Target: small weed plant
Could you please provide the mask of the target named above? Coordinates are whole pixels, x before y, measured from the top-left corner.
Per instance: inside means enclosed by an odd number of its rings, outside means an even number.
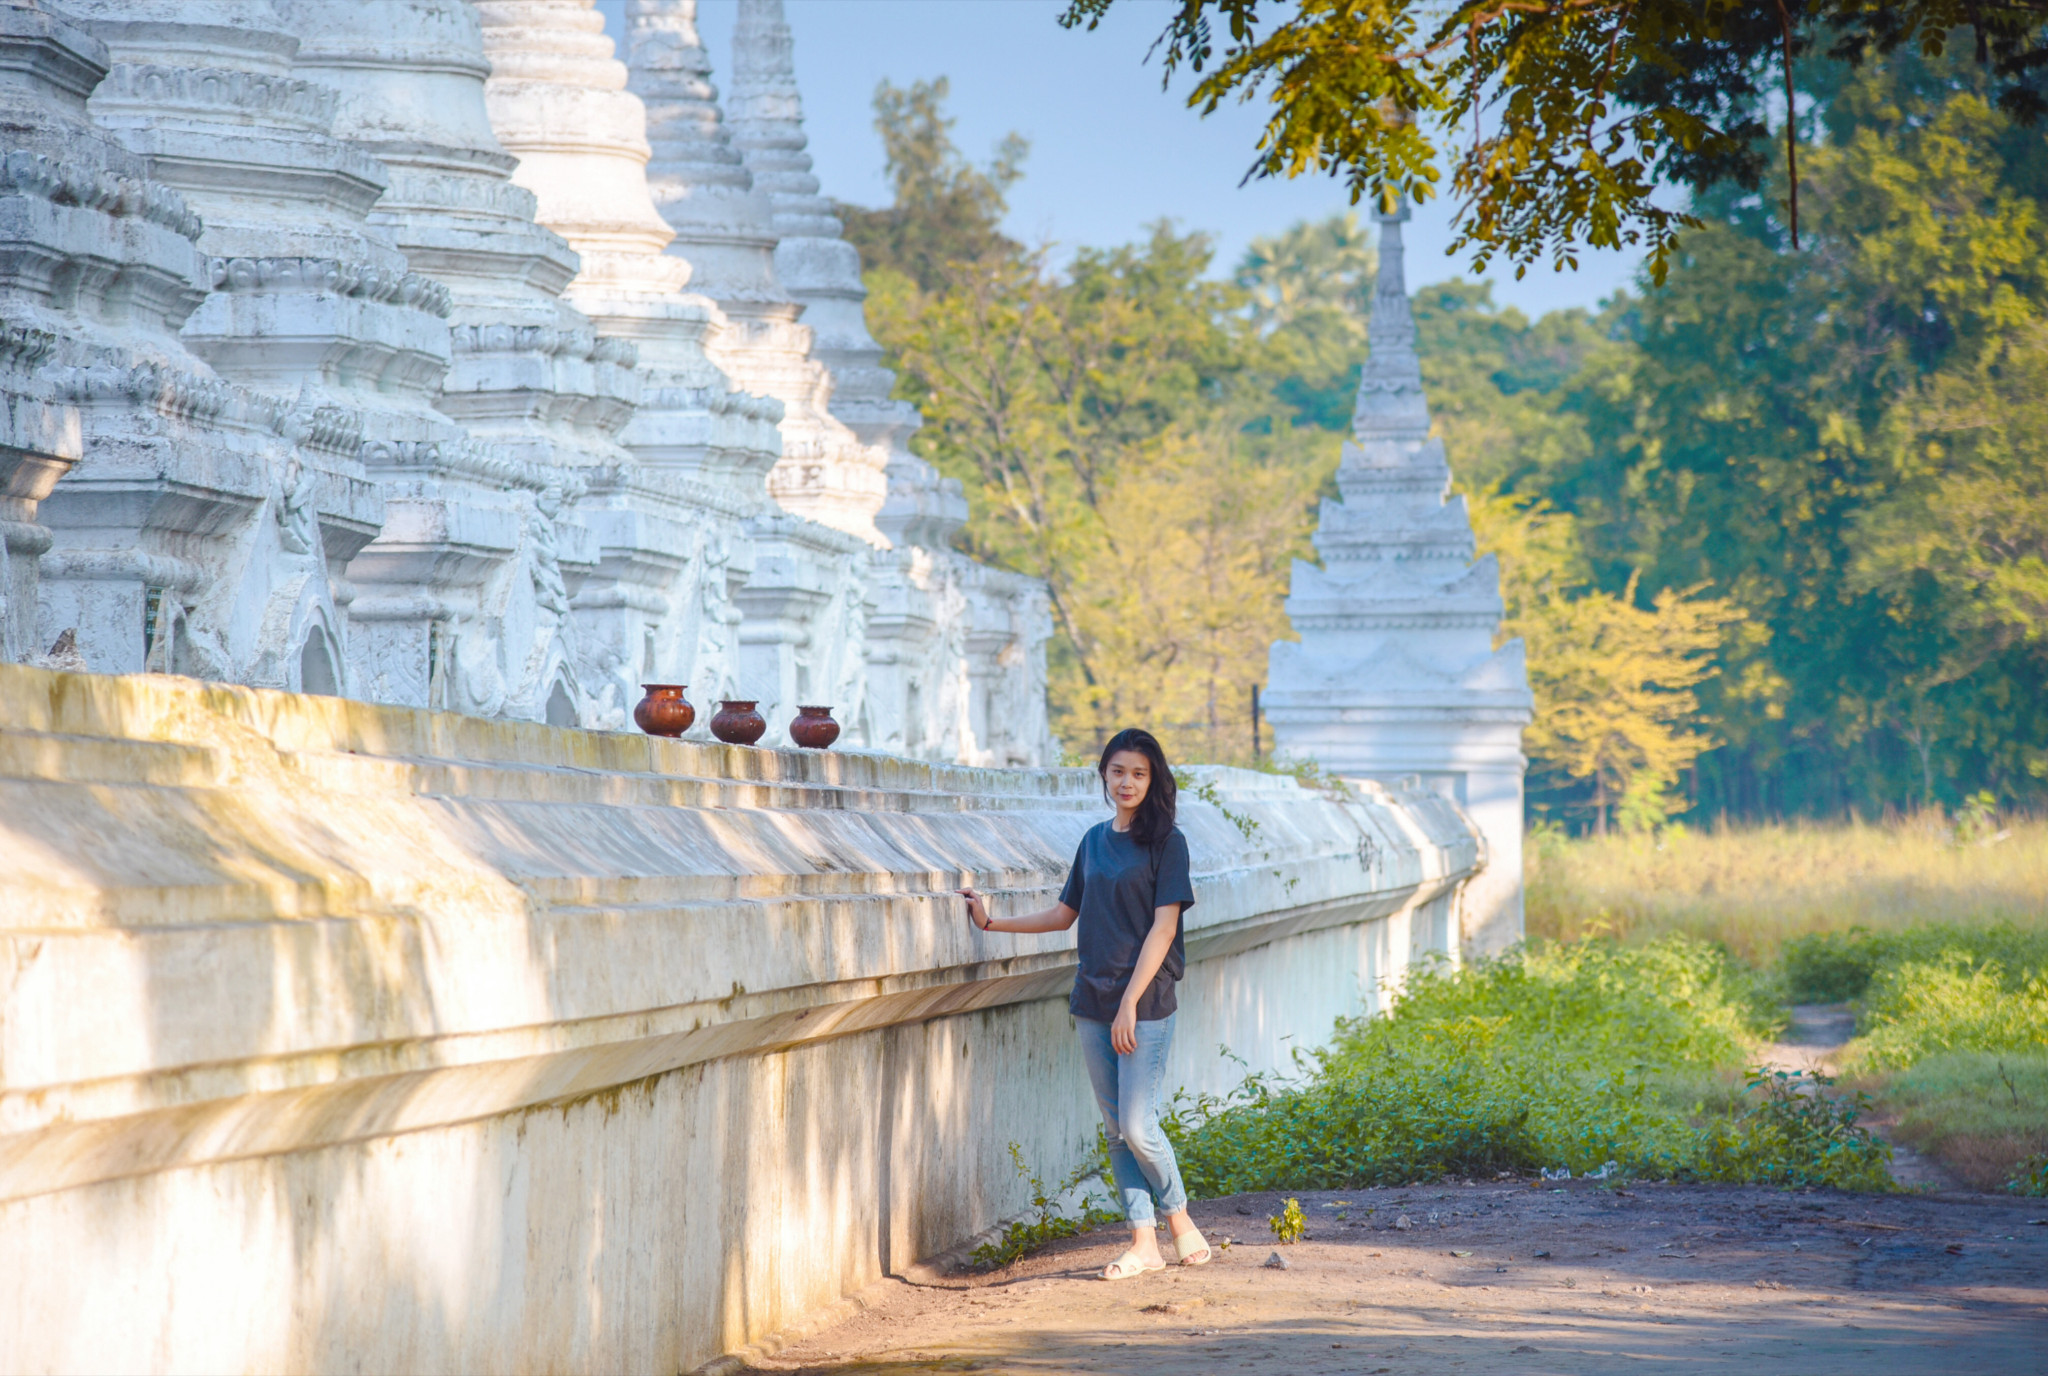
[[[1307,1220],[1297,1198],[1290,1197],[1286,1200],[1282,1213],[1269,1217],[1268,1222],[1277,1242],[1287,1246],[1299,1242],[1307,1235]]]
[[[1276,760],[1269,756],[1254,763],[1253,768],[1262,772],[1292,777],[1303,786],[1314,790],[1336,801],[1357,801],[1357,791],[1348,780],[1339,775],[1325,770],[1314,760]]]
[[[2037,1153],[2024,1158],[2017,1163],[2007,1183],[2007,1188],[2017,1194],[2032,1197],[2048,1197],[2048,1153]]]
[[[1174,775],[1176,787],[1214,808],[1237,829],[1247,843],[1255,842],[1260,828],[1258,819],[1249,814],[1236,811],[1225,804],[1214,780],[1206,779],[1198,781],[1187,771],[1176,769]]]
[[[1056,1190],[1049,1191],[1042,1176],[1028,1168],[1020,1144],[1012,1141],[1008,1150],[1018,1177],[1031,1186],[1034,1216],[1008,1224],[999,1240],[976,1248],[971,1257],[977,1266],[990,1270],[1006,1266],[1053,1242],[1076,1235],[1098,1225],[1120,1219],[1122,1215],[1092,1195],[1083,1200],[1079,1215],[1067,1216],[1058,1199],[1097,1173],[1098,1165],[1091,1160],[1076,1169]]]

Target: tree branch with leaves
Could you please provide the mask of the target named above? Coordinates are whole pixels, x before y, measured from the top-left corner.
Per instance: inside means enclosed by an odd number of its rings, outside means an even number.
[[[1774,75],[1786,90],[1787,157],[1796,159],[1794,66],[1807,54],[1846,65],[1906,49],[1939,56],[1957,32],[1969,35],[1976,60],[1996,77],[2001,110],[2028,123],[2048,112],[2048,0],[1472,0],[1446,6],[1412,0],[1178,0],[1158,41],[1168,84],[1184,67],[1198,76],[1187,103],[1207,115],[1229,101],[1264,100],[1272,109],[1246,177],[1340,176],[1356,201],[1430,200],[1447,186],[1459,203],[1452,252],[1470,252],[1474,272],[1501,256],[1521,275],[1537,261],[1575,268],[1581,246],[1642,249],[1653,281],[1663,282],[1681,231],[1698,225],[1668,185],[1736,181],[1753,191],[1765,172],[1764,90]],[[1094,29],[1118,0],[1071,0],[1060,23]],[[1788,181],[1791,226],[1797,239],[1797,172]]]

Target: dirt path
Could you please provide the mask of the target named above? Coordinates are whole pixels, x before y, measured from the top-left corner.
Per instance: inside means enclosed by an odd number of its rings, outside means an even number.
[[[1639,1370],[1644,1362],[1687,1373],[2048,1373],[2048,1229],[2045,1203],[1985,1196],[1867,1196],[1754,1188],[1642,1185],[1619,1191],[1580,1182],[1564,1188],[1504,1183],[1299,1195],[1312,1220],[1310,1240],[1286,1249],[1287,1269],[1262,1265],[1274,1251],[1265,1223],[1280,1198],[1253,1195],[1196,1204],[1195,1217],[1211,1238],[1237,1237],[1215,1264],[1112,1284],[1091,1278],[1121,1247],[1110,1230],[1069,1241],[997,1274],[944,1276],[931,1284],[885,1281],[860,1296],[858,1313],[738,1370],[821,1375],[968,1371],[1183,1376],[1191,1372],[1346,1373],[1601,1373]]]
[[[1854,1012],[1850,1004],[1792,1005],[1791,1024],[1782,1040],[1765,1048],[1766,1068],[1815,1072],[1832,1076],[1838,1074],[1838,1055],[1854,1034]],[[1947,1192],[1966,1190],[1966,1186],[1940,1164],[1891,1138],[1881,1117],[1869,1123],[1873,1130],[1892,1144],[1891,1175],[1903,1188]]]

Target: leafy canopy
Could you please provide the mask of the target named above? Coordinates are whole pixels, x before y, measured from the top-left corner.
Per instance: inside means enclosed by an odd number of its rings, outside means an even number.
[[[1451,192],[1462,202],[1452,252],[1471,250],[1475,272],[1500,254],[1521,273],[1539,259],[1574,267],[1579,246],[1644,248],[1652,281],[1663,282],[1680,230],[1698,222],[1656,198],[1662,181],[1705,186],[1729,179],[1753,191],[1767,169],[1765,91],[1791,89],[1793,68],[1804,59],[1851,66],[1873,56],[1915,51],[1938,58],[1959,32],[1995,86],[1999,109],[2029,123],[2048,109],[2047,0],[1468,0],[1450,5],[1407,0],[1179,0],[1159,40],[1168,82],[1183,65],[1201,75],[1187,102],[1207,115],[1227,100],[1265,99],[1273,107],[1248,176],[1338,175],[1356,200],[1425,199],[1437,194],[1449,161]],[[1061,24],[1094,28],[1117,0],[1070,0]],[[1797,230],[1796,180],[1789,219]]]

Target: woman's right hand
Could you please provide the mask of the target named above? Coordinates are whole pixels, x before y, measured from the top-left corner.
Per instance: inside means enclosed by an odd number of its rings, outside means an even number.
[[[963,888],[955,892],[967,900],[969,920],[979,929],[985,931],[989,929],[991,919],[988,915],[984,899],[977,891],[971,888]]]

